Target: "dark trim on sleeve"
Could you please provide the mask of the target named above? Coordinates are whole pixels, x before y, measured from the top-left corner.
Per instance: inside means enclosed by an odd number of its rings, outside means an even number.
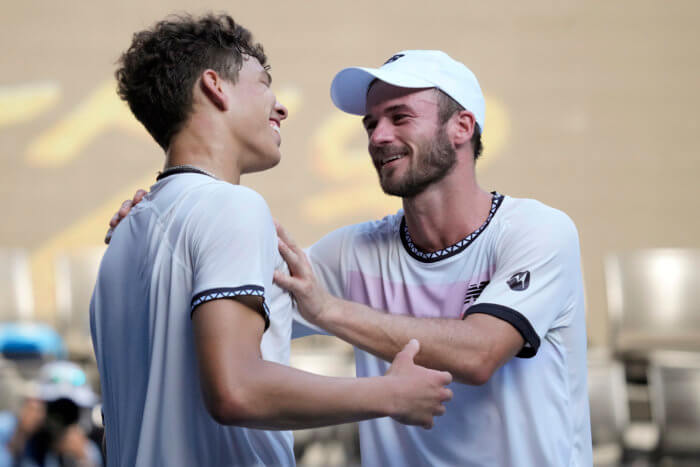
[[[465,319],[468,315],[478,313],[487,314],[496,317],[505,321],[512,325],[521,335],[525,339],[525,344],[515,357],[522,358],[530,358],[536,355],[540,344],[540,339],[527,318],[517,311],[505,306],[489,303],[479,303],[467,309],[462,319]]]
[[[265,331],[270,327],[270,311],[265,301],[264,288],[256,285],[245,285],[240,287],[230,288],[216,288],[203,291],[197,294],[192,298],[191,305],[191,318],[197,306],[212,300],[223,299],[229,299],[241,296],[255,296],[262,297],[263,301],[262,305],[262,309],[257,309],[265,321]]]

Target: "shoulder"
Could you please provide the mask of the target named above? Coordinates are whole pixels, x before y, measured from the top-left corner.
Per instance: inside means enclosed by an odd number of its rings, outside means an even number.
[[[403,209],[394,214],[388,215],[381,219],[362,223],[351,226],[353,232],[356,239],[362,242],[367,241],[373,243],[389,240],[395,240],[399,231],[403,217]]]
[[[572,219],[564,212],[533,199],[505,197],[498,221],[503,232],[509,235],[521,235],[529,233],[543,236],[550,239],[557,236],[577,236],[577,229]]]
[[[497,218],[497,248],[514,254],[530,252],[534,253],[538,251],[551,253],[567,251],[571,253],[578,252],[579,248],[579,239],[577,229],[571,218],[564,212],[547,205],[537,200],[506,197]]]
[[[210,203],[223,202],[227,204],[236,204],[242,207],[262,208],[269,210],[266,202],[262,196],[252,189],[241,185],[234,185],[226,182],[216,181],[216,182],[208,184],[201,190],[201,195],[205,197]]]
[[[380,242],[384,239],[395,239],[400,227],[403,216],[403,210],[399,210],[396,214],[388,215],[381,219],[345,226],[337,229],[324,236],[319,242],[329,239],[335,239],[335,241],[351,241],[355,244],[360,243],[375,243]]]
[[[403,217],[403,213],[401,209],[398,213],[384,217],[383,219],[344,226],[328,233],[310,247],[309,252],[312,259],[320,261],[326,258],[337,258],[345,252],[362,250],[366,250],[370,246],[374,248],[378,245],[398,238],[397,234]]]
[[[271,241],[276,237],[273,218],[267,204],[261,195],[249,188],[224,182],[216,181],[200,188],[189,212],[187,227],[195,234],[195,238],[210,241],[222,235],[230,240],[236,239],[262,236]]]
[[[234,185],[226,182],[216,181],[213,183],[209,183],[200,187],[194,195],[196,204],[198,208],[195,212],[197,212],[201,215],[209,216],[219,214],[232,218],[232,220],[242,217],[248,218],[258,216],[267,217],[271,217],[270,209],[262,196],[255,191],[247,187],[239,185]]]

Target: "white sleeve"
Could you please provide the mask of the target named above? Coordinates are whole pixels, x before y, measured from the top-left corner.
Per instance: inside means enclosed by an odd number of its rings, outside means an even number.
[[[351,240],[354,226],[348,226],[329,233],[305,251],[316,276],[322,286],[335,296],[345,299],[345,278],[344,267],[345,261],[344,257]],[[309,323],[299,314],[295,304],[294,308],[292,338],[302,337],[313,334],[328,334],[327,332]]]
[[[265,321],[265,329],[269,328],[269,310],[266,300],[266,285],[271,284],[277,240],[273,221],[267,204],[259,194],[245,187],[222,185],[200,202],[195,213],[191,218],[190,228],[192,237],[189,241],[193,274],[193,295],[191,301],[192,312],[200,305],[208,301],[250,295],[263,297],[263,307],[259,311]]]
[[[550,329],[569,324],[577,294],[582,286],[578,235],[574,224],[565,214],[555,210],[537,211],[518,225],[510,225],[503,233],[496,250],[495,270],[488,284],[476,302],[465,311],[464,317],[476,313],[485,313],[507,321],[524,337],[525,344],[517,356],[526,358],[533,357],[537,352],[541,341]]]

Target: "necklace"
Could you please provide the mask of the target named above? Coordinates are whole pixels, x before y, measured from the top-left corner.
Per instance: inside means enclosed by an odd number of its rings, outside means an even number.
[[[205,175],[217,179],[215,175],[210,172],[192,165],[186,164],[170,167],[160,172],[159,171],[156,180],[158,181],[169,176],[181,173],[197,173]]]

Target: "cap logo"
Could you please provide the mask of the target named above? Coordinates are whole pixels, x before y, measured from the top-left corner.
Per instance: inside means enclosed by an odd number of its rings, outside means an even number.
[[[383,65],[386,65],[395,61],[404,56],[406,54],[395,54],[386,61]]]

